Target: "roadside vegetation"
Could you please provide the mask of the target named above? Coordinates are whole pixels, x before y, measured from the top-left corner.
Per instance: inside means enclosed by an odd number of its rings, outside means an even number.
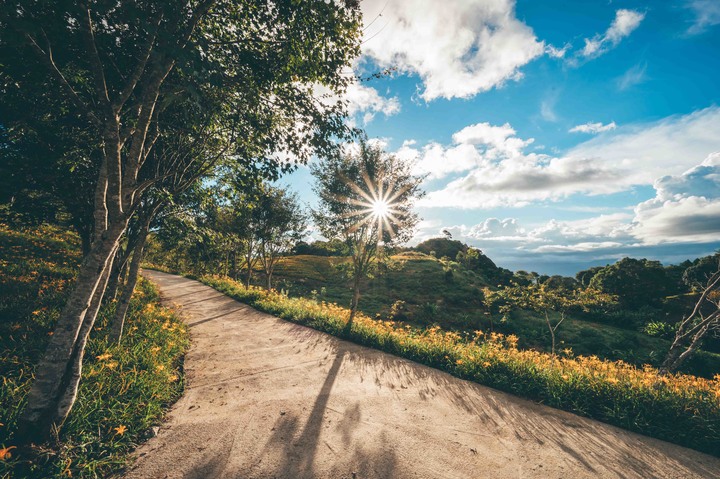
[[[524,277],[494,266],[473,269],[460,262],[422,252],[422,247],[389,255],[386,262],[363,282],[363,295],[359,310],[369,317],[400,322],[421,329],[440,325],[444,330],[461,332],[479,330],[517,336],[519,348],[551,352],[551,339],[543,313],[511,305],[510,301],[527,286],[510,287],[510,280],[523,282]],[[641,367],[646,364],[659,367],[671,346],[675,325],[692,306],[693,292],[664,298],[657,308],[624,309],[615,303],[597,305],[591,308],[572,307],[556,332],[557,350],[569,348],[577,354],[615,361],[620,360]],[[343,305],[350,305],[353,293],[346,271],[351,259],[341,255],[343,250],[337,243],[317,242],[311,245],[299,244],[294,251],[301,253],[286,255],[279,260],[274,273],[276,289],[294,297],[302,297]],[[720,372],[720,345],[716,338],[708,337],[703,348],[684,363],[679,372],[709,378]],[[185,253],[176,249],[169,252],[163,251],[156,237],[151,239],[147,260],[157,267],[170,271],[200,275],[208,273],[194,268]],[[256,286],[264,285],[261,271],[257,270]],[[550,319],[555,322],[560,318],[557,311],[549,310]]]
[[[720,456],[720,375],[711,380],[680,374],[659,375],[656,369],[649,366],[639,368],[624,362],[603,360],[595,356],[576,356],[568,348],[555,356],[544,352],[518,349],[518,336],[477,330],[470,332],[446,331],[437,326],[420,328],[394,321],[374,319],[359,312],[349,324],[349,309],[331,303],[305,298],[291,298],[277,291],[245,286],[239,282],[224,277],[202,276],[201,281],[238,300],[285,319],[437,368],[463,378],[634,431]]]
[[[140,280],[130,303],[124,339],[119,345],[108,339],[108,321],[113,315],[116,302],[108,302],[101,309],[85,354],[83,376],[76,405],[60,431],[54,430],[51,442],[32,449],[32,457],[18,455],[14,437],[19,413],[23,408],[38,359],[43,352],[75,278],[81,256],[78,236],[63,228],[51,226],[11,229],[0,223],[0,319],[0,463],[0,478],[21,478],[76,477],[101,478],[123,469],[128,452],[152,434],[152,427],[159,424],[167,407],[180,397],[183,389],[182,357],[188,345],[186,326],[169,310],[160,306],[157,291],[149,282]]]

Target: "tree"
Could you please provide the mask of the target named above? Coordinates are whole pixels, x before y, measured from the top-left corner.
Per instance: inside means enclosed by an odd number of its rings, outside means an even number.
[[[584,287],[588,287],[590,284],[590,282],[595,275],[605,267],[600,266],[592,267],[586,270],[579,271],[575,276],[575,279]]]
[[[390,246],[406,242],[410,238],[419,219],[412,209],[415,201],[424,194],[420,189],[421,178],[412,175],[410,164],[384,152],[378,144],[362,138],[359,143],[349,146],[342,154],[330,156],[312,165],[312,173],[316,180],[314,191],[319,195],[319,207],[312,211],[314,221],[323,236],[329,240],[340,239],[348,245],[352,261],[350,272],[353,293],[350,308],[349,325],[352,321],[358,309],[361,282],[368,274],[378,255],[380,246]]]
[[[593,276],[589,283],[589,287],[596,289],[608,294],[617,295],[622,307],[629,309],[637,309],[643,306],[657,306],[666,295],[669,287],[665,269],[660,262],[643,259],[623,258],[614,264],[604,267]]]
[[[677,371],[684,361],[688,359],[699,347],[709,331],[720,324],[720,259],[716,259],[715,270],[703,283],[693,285],[699,292],[699,297],[692,310],[679,324],[672,344],[669,351],[660,368],[660,374],[667,374]]]
[[[266,286],[269,291],[272,287],[272,278],[276,264],[281,256],[290,252],[303,235],[307,226],[307,218],[301,208],[296,194],[289,194],[286,190],[267,186],[259,200],[257,208],[257,234],[259,238],[259,258],[266,277]]]
[[[562,286],[553,288],[546,283],[536,283],[523,286],[518,285],[500,290],[498,294],[513,306],[537,312],[543,315],[551,338],[551,354],[555,357],[556,349],[556,334],[559,327],[565,320],[568,313],[574,309],[586,310],[593,308],[610,304],[615,301],[615,297],[591,288],[585,289],[567,289]],[[558,317],[553,319],[550,314],[553,311],[558,313]]]
[[[348,80],[341,72],[358,53],[360,32],[359,8],[355,2],[298,2],[291,0],[268,0],[264,2],[217,0],[122,2],[91,0],[84,2],[16,0],[5,2],[0,10],[0,50],[4,78],[14,79],[17,87],[8,93],[38,93],[55,115],[60,106],[68,108],[86,122],[84,130],[99,146],[95,177],[89,186],[93,193],[91,246],[81,265],[77,279],[36,373],[18,424],[18,440],[25,443],[45,439],[54,425],[61,425],[72,407],[76,394],[78,365],[82,362],[87,336],[95,321],[96,299],[102,297],[114,256],[130,220],[149,189],[166,175],[178,172],[172,158],[162,167],[149,161],[152,150],[164,131],[164,110],[179,99],[193,98],[214,126],[210,134],[225,141],[229,157],[256,165],[259,170],[268,173],[291,166],[286,157],[306,161],[315,150],[327,154],[336,135],[343,133],[343,104],[318,101],[314,93],[315,85],[324,85],[335,94],[341,94]]]
[[[438,258],[447,257],[453,259],[455,259],[460,252],[465,253],[469,248],[469,246],[457,240],[452,240],[450,236],[445,235],[441,238],[431,238],[420,243],[414,249],[423,253],[430,255],[434,252],[434,255]]]

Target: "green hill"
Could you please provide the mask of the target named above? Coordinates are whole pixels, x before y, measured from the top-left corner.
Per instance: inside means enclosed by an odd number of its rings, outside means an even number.
[[[514,310],[504,318],[489,313],[483,303],[483,289],[497,287],[486,278],[494,276],[492,271],[470,271],[453,261],[443,260],[418,252],[405,252],[391,257],[390,266],[365,282],[359,309],[369,316],[403,321],[416,326],[440,325],[444,328],[463,331],[490,330],[519,336],[519,347],[549,351],[550,338],[544,318],[530,311]],[[592,355],[613,360],[623,360],[637,365],[650,364],[657,366],[670,346],[669,340],[650,336],[642,332],[576,317],[568,317],[557,332],[560,349],[571,348],[575,354]],[[342,266],[348,263],[349,258],[333,256],[297,255],[283,258],[276,268],[276,288],[285,290],[292,296],[312,297],[346,306],[350,303],[351,291]],[[720,355],[702,351],[689,361],[683,371],[709,378],[720,371]]]

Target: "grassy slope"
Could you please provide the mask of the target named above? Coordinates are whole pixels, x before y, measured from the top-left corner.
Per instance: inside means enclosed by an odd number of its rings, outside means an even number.
[[[115,305],[109,304],[101,313],[86,352],[83,377],[78,400],[55,445],[37,449],[38,456],[30,466],[13,455],[13,434],[18,413],[22,409],[35,365],[43,351],[72,284],[80,258],[77,237],[65,231],[50,227],[15,232],[0,224],[0,385],[0,478],[18,477],[103,477],[123,467],[127,453],[146,436],[148,429],[159,421],[166,407],[178,398],[184,387],[179,369],[181,358],[188,344],[185,326],[170,311],[160,307],[156,290],[148,282],[140,282],[129,311],[126,337],[121,346],[108,344],[103,331]]]
[[[393,303],[399,300],[406,301],[402,319],[415,326],[438,324],[446,328],[461,330],[488,330],[492,327],[496,331],[519,336],[519,347],[549,351],[550,339],[544,318],[527,311],[514,311],[508,320],[503,322],[486,314],[480,300],[480,290],[488,285],[484,278],[455,266],[445,264],[430,256],[410,253],[393,257],[399,267],[369,281],[364,285],[360,308],[367,316],[388,318]],[[575,354],[594,355],[613,360],[623,360],[637,365],[648,364],[657,366],[670,345],[667,340],[649,336],[641,332],[569,317],[558,330],[559,349],[570,347]],[[351,292],[338,267],[346,258],[299,255],[281,259],[276,271],[276,286],[289,291],[292,296],[305,296],[345,305],[350,303]],[[704,353],[692,359],[682,371],[708,377],[720,371],[720,355]],[[453,269],[452,279],[448,278],[447,269]]]

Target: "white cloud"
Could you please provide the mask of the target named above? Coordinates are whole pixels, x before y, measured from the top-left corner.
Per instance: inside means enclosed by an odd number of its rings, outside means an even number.
[[[516,18],[514,0],[420,0],[404,1],[368,0],[361,3],[366,23],[363,52],[382,68],[397,67],[400,72],[418,74],[425,85],[420,95],[426,101],[441,98],[467,98],[521,77],[520,68],[545,52],[545,44],[537,39],[531,28]]]
[[[608,131],[614,130],[618,127],[614,121],[608,124],[603,124],[600,122],[595,123],[591,122],[575,126],[568,131],[574,133],[588,133],[595,134]]]
[[[323,85],[314,85],[313,92],[316,98],[325,105],[331,106],[341,101],[346,102],[349,119],[349,123],[354,126],[358,118],[362,119],[363,124],[366,124],[373,120],[376,114],[381,113],[387,117],[399,113],[400,109],[400,103],[398,97],[393,97],[389,98],[381,96],[376,89],[359,83],[351,83],[342,98],[337,95],[331,90]]]
[[[548,96],[541,101],[540,110],[540,116],[545,120],[549,122],[555,122],[559,119],[557,114],[555,110],[555,106],[557,102],[558,98],[557,93],[552,95]]]
[[[484,123],[472,125],[457,132],[453,137],[455,144],[449,146],[433,143],[422,148],[407,145],[400,150],[403,154],[416,159],[416,173],[429,174],[431,179],[444,178],[453,173],[463,173],[438,190],[430,191],[420,203],[425,207],[452,207],[472,209],[506,206],[517,207],[544,201],[555,201],[579,193],[594,195],[609,194],[627,190],[636,185],[652,185],[657,178],[666,175],[679,175],[712,152],[720,150],[720,137],[714,133],[720,130],[720,108],[712,107],[683,116],[674,116],[649,124],[622,126],[613,131],[607,130],[605,134],[582,143],[560,156],[523,151],[533,140],[519,138],[511,125],[494,126]]]
[[[687,33],[693,35],[702,33],[709,28],[720,24],[720,3],[716,0],[691,0],[686,2],[686,8],[690,9],[694,15],[694,20],[692,26],[688,29]]]
[[[644,18],[645,14],[637,11],[624,9],[618,9],[615,18],[609,28],[604,34],[597,34],[591,39],[586,38],[584,47],[580,54],[587,58],[595,58],[605,53],[619,44],[622,39],[630,35],[640,24]]]
[[[470,228],[467,232],[466,236],[479,239],[484,238],[502,241],[521,238],[525,235],[525,230],[520,227],[516,219],[512,218],[506,218],[502,220],[495,218],[488,218],[483,222]]]
[[[474,226],[458,225],[448,227],[455,238],[481,248],[492,258],[506,258],[510,261],[536,265],[561,260],[572,263],[585,261],[597,263],[604,260],[610,262],[625,256],[650,256],[672,261],[679,261],[687,257],[678,256],[678,243],[683,245],[682,251],[688,256],[709,254],[720,245],[720,152],[709,155],[702,163],[678,175],[661,177],[654,184],[656,196],[635,206],[633,213],[619,212],[570,221],[551,220],[533,228],[524,228],[516,218],[499,219],[491,217]],[[444,228],[436,222],[428,226],[436,232]]]
[[[619,90],[623,91],[642,83],[647,79],[646,75],[647,63],[640,63],[630,68],[621,76],[617,80],[617,85]]]
[[[655,182],[656,197],[640,204],[635,208],[634,235],[646,243],[653,244],[668,242],[710,242],[720,240],[720,152],[708,156],[704,162],[677,176],[665,176]]]
[[[361,112],[365,115],[364,122],[367,123],[373,118],[376,113],[381,113],[387,116],[391,116],[400,112],[400,103],[397,97],[387,98],[382,96],[373,88],[357,83],[353,83],[348,87],[345,98],[348,102],[348,111],[351,116]]]
[[[591,139],[566,152],[567,157],[592,159],[613,169],[627,172],[627,176],[618,184],[618,191],[631,185],[652,184],[657,178],[667,175],[678,175],[695,165],[710,154],[720,149],[720,137],[716,134],[720,129],[720,107],[710,107],[685,115],[674,115],[652,123],[621,126],[612,134]]]
[[[552,57],[557,58],[564,58],[565,56],[572,46],[569,42],[562,46],[564,47],[559,48],[552,45],[546,45],[545,53]]]

